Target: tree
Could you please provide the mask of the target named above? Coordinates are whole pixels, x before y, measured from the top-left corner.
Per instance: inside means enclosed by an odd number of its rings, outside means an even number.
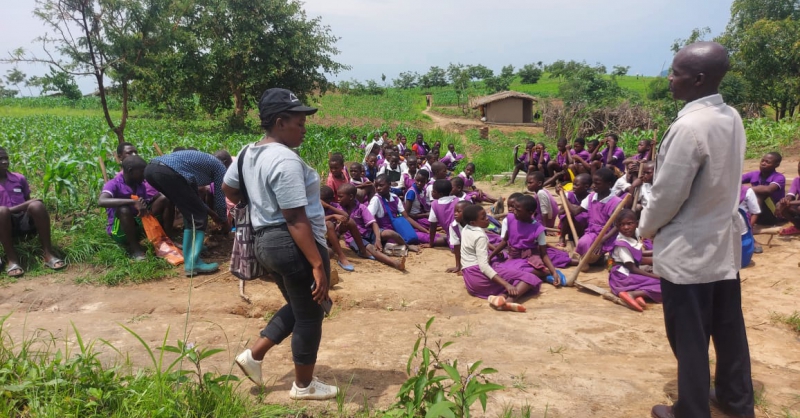
[[[487,87],[491,89],[494,92],[498,92],[507,90],[514,79],[514,68],[511,64],[506,66],[502,67],[501,72],[499,75],[487,78],[484,81]]]
[[[66,72],[50,67],[50,73],[42,77],[31,77],[29,84],[40,88],[42,95],[52,92],[60,94],[70,100],[77,100],[81,98],[82,94],[72,75]]]
[[[471,80],[484,80],[494,75],[493,71],[487,67],[483,65],[479,64],[480,65],[471,65],[467,67],[467,71]]]
[[[181,7],[189,7],[183,3],[166,0],[37,0],[34,13],[54,33],[44,35],[36,39],[42,44],[43,55],[31,54],[21,48],[11,52],[11,58],[1,61],[8,63],[26,62],[48,64],[72,76],[93,76],[96,81],[103,111],[107,125],[117,136],[119,142],[124,142],[124,133],[129,111],[130,86],[135,80],[140,79],[144,70],[150,62],[150,55],[169,45],[167,41],[182,12]],[[122,112],[119,121],[115,122],[109,111],[107,99],[108,92],[107,79],[111,80],[120,87]]]
[[[517,74],[520,78],[522,84],[536,84],[541,77],[543,72],[541,65],[530,64],[526,64],[519,70]]]
[[[686,46],[690,44],[705,40],[706,35],[710,34],[712,32],[708,26],[703,28],[694,28],[690,34],[690,36],[685,39],[676,39],[671,47],[672,53],[677,53],[681,49]]]
[[[646,94],[647,99],[653,101],[661,100],[670,98],[669,81],[664,77],[659,77],[654,79],[649,82],[647,87]]]
[[[329,85],[326,76],[350,68],[333,60],[339,52],[335,45],[339,38],[335,37],[329,27],[321,24],[321,18],[309,19],[302,8],[302,3],[294,0],[191,0],[196,3],[177,23],[176,43],[174,47],[164,51],[156,57],[158,64],[147,76],[141,89],[143,97],[151,104],[158,104],[164,97],[176,100],[199,94],[201,107],[211,115],[221,110],[231,111],[229,122],[236,127],[243,124],[247,109],[254,107],[264,90],[278,86],[289,89],[302,98],[316,91],[324,93]]]
[[[587,66],[586,66],[574,73],[564,82],[559,85],[559,95],[566,103],[570,104],[580,102],[585,102],[595,104],[600,104],[607,103],[622,96],[622,90],[617,83],[615,79],[606,77],[595,68]]]
[[[613,67],[612,72],[611,74],[615,76],[623,76],[627,75],[628,71],[630,70],[630,66],[626,66],[616,65],[614,66]]]
[[[0,81],[0,98],[10,98],[15,96],[19,93],[18,92],[17,90],[9,89],[4,86],[2,81]]]
[[[19,84],[26,82],[26,75],[17,68],[12,69],[7,71],[5,78],[8,83],[14,85],[17,89],[18,92],[21,91]]]
[[[415,88],[418,84],[419,74],[415,73],[407,72],[401,72],[397,79],[393,79],[393,84],[395,88],[406,89]]]
[[[445,70],[437,66],[432,66],[427,73],[423,75],[419,78],[419,82],[422,87],[427,89],[433,87],[443,87],[448,85],[447,80],[447,75]]]

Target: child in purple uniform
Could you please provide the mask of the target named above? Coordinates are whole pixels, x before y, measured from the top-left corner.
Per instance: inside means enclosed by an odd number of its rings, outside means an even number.
[[[461,262],[461,237],[463,228],[466,224],[463,220],[463,210],[468,206],[473,204],[470,202],[461,200],[455,205],[454,218],[449,228],[449,236],[448,243],[454,255],[455,261],[455,267],[451,267],[446,270],[447,273],[457,273],[458,275],[462,275],[461,271],[462,267]],[[491,249],[491,244],[488,245]]]
[[[536,219],[546,227],[549,228],[554,228],[558,212],[558,205],[555,199],[550,192],[543,188],[544,182],[544,173],[536,171],[528,174],[526,178],[526,185],[528,192],[535,193],[538,203],[535,214]]]
[[[433,184],[432,191],[432,195],[434,199],[431,204],[431,209],[429,213],[429,240],[431,248],[436,246],[437,244],[446,245],[449,240],[450,229],[449,228],[454,219],[455,207],[459,200],[456,196],[451,196],[452,186],[451,182],[446,179],[438,179]],[[446,240],[436,240],[436,230],[439,225],[442,226],[446,234],[445,236]]]
[[[29,186],[26,178],[21,174],[9,171],[10,160],[9,155],[5,149],[0,146],[0,242],[8,260],[5,270],[9,277],[19,277],[24,274],[24,270],[19,264],[19,259],[13,244],[13,238],[38,234],[44,255],[44,266],[55,270],[63,269],[66,265],[64,261],[54,255],[50,235],[50,220],[48,212],[40,199],[31,199]]]
[[[426,187],[429,181],[429,174],[427,170],[422,169],[417,171],[414,179],[414,183],[406,191],[403,204],[405,212],[413,219],[426,228],[429,226],[427,219],[429,217],[430,205],[427,198]]]
[[[107,233],[117,244],[125,246],[131,257],[138,261],[146,260],[146,253],[139,241],[144,237],[144,231],[141,216],[150,213],[160,219],[168,202],[158,191],[148,187],[144,179],[144,173],[147,163],[137,155],[130,155],[125,158],[121,164],[123,170],[104,185],[98,200],[98,206],[105,208],[108,216]],[[138,199],[131,198],[136,195]]]
[[[463,220],[466,224],[461,232],[461,255],[462,273],[466,288],[470,295],[487,299],[492,307],[499,310],[525,312],[525,307],[517,303],[518,298],[531,294],[538,293],[542,281],[535,275],[527,271],[506,268],[500,265],[494,267],[489,264],[488,241],[484,229],[490,224],[484,209],[478,205],[470,205],[463,209]]]
[[[347,230],[344,234],[345,242],[350,248],[364,258],[374,259],[389,266],[401,271],[405,271],[405,257],[395,260],[382,253],[382,240],[376,238],[386,236],[387,240],[401,239],[397,233],[390,230],[382,232],[374,218],[365,205],[359,203],[356,197],[356,188],[349,184],[345,184],[338,190],[339,204],[342,210],[356,226],[356,231]],[[361,245],[356,241],[359,237],[362,241]]]
[[[603,144],[605,147],[600,154],[601,160],[604,167],[612,166],[617,168],[621,174],[625,169],[624,161],[625,157],[624,151],[618,146],[618,136],[612,132],[606,136],[600,147],[603,148]]]
[[[776,206],[785,196],[785,187],[786,181],[784,175],[775,171],[780,165],[782,158],[781,154],[775,152],[771,152],[764,155],[761,160],[759,170],[746,173],[742,175],[742,184],[750,184],[758,199],[759,205],[762,211],[757,220],[758,225],[772,226],[777,224],[781,221],[776,211]]]
[[[419,243],[429,243],[428,235],[429,231],[410,216],[405,210],[399,197],[391,193],[389,184],[386,175],[381,175],[376,178],[375,182],[376,194],[369,203],[368,210],[376,220],[382,232],[381,238],[384,239],[383,230],[393,230],[390,217],[397,217],[401,216],[405,218],[417,232],[416,233]],[[395,234],[391,240],[398,244],[408,244],[399,235]],[[391,213],[387,213],[386,208],[388,208]],[[416,244],[414,241],[409,244]]]
[[[545,174],[549,173],[552,177],[548,179],[547,184],[555,184],[559,179],[563,181],[569,181],[569,177],[566,170],[572,163],[571,155],[568,150],[568,143],[567,139],[562,137],[556,142],[558,152],[555,159],[547,165],[547,171]]]
[[[530,161],[529,161],[532,150],[535,145],[534,141],[528,141],[526,144],[524,153],[519,157],[519,145],[516,145],[514,149],[513,161],[514,169],[512,173],[511,177],[507,185],[513,184],[517,176],[520,171],[526,173],[529,167]]]
[[[485,193],[476,187],[474,183],[474,178],[472,177],[476,169],[475,164],[470,162],[465,166],[464,170],[459,175],[464,181],[464,188],[467,193],[471,195],[472,201],[476,203],[485,202],[494,204],[498,202],[502,203],[503,199],[502,197],[495,199]]]
[[[588,225],[584,234],[579,240],[575,251],[582,256],[589,257],[589,262],[585,268],[601,259],[604,254],[613,250],[614,239],[619,231],[615,226],[606,232],[602,245],[594,254],[587,254],[592,244],[596,239],[613,212],[622,200],[611,193],[611,188],[616,180],[615,174],[608,168],[601,168],[594,173],[593,180],[594,193],[590,193],[581,203],[581,208],[588,213]]]
[[[778,204],[776,210],[777,214],[782,218],[790,221],[792,225],[786,227],[780,230],[780,235],[794,235],[800,233],[800,161],[798,164],[798,177],[795,177],[785,197]]]
[[[552,162],[550,154],[546,150],[546,145],[542,142],[540,142],[534,146],[529,163],[528,174],[532,171],[541,171],[546,174],[549,172],[548,169],[549,164]]]
[[[516,199],[514,213],[510,213],[505,219],[506,228],[501,235],[503,240],[492,252],[490,260],[499,255],[501,251],[507,248],[508,260],[495,262],[494,267],[501,266],[507,269],[528,272],[557,286],[566,284],[563,274],[556,270],[554,263],[551,259],[547,250],[545,228],[541,223],[537,222],[533,216],[537,206],[535,197],[524,195]],[[559,263],[569,265],[570,261],[569,256],[562,251],[565,260],[559,260]]]
[[[660,278],[648,270],[642,269],[643,265],[652,265],[652,251],[647,251],[637,237],[636,232],[638,222],[635,212],[629,209],[622,209],[615,223],[620,233],[616,239],[612,253],[614,264],[609,275],[609,285],[613,293],[619,296],[631,309],[641,312],[646,308],[646,298],[655,302],[660,303],[662,299]]]
[[[567,202],[578,237],[573,237],[573,241],[576,243],[588,225],[588,213],[580,207],[582,201],[589,195],[592,181],[591,175],[583,173],[576,176],[573,182],[573,190],[566,193]],[[559,215],[558,214],[560,232],[558,244],[559,247],[566,247],[566,241],[567,237],[572,235],[566,216],[565,208],[561,208]]]

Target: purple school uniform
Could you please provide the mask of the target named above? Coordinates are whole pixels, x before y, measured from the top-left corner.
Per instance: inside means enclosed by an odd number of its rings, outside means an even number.
[[[540,222],[519,222],[513,214],[509,214],[506,218],[507,226],[507,235],[505,238],[508,243],[507,249],[508,259],[494,263],[493,268],[501,267],[511,270],[517,270],[531,273],[535,270],[544,271],[544,265],[539,255],[538,236],[546,231],[544,227]]]
[[[614,294],[617,295],[621,292],[634,291],[643,291],[652,300],[660,303],[662,300],[660,280],[647,276],[630,273],[626,275],[619,270],[625,266],[620,264],[615,264],[612,268],[609,274],[609,286]],[[616,240],[613,247],[622,247],[629,250],[634,260],[637,267],[641,264],[642,252],[623,240]]]
[[[362,237],[366,237],[372,235],[372,224],[377,222],[373,216],[369,211],[366,206],[357,202],[349,213],[350,219],[354,221],[358,230]],[[344,235],[345,241],[349,246],[355,241],[351,233],[348,230]]]
[[[616,196],[611,196],[609,200],[605,203],[599,201],[593,201],[595,193],[592,193],[586,198],[589,199],[588,220],[588,225],[584,235],[580,238],[576,247],[575,252],[581,255],[586,255],[592,244],[622,199]],[[613,250],[614,242],[614,237],[611,237],[602,244],[601,253]]]
[[[490,296],[495,295],[503,294],[507,291],[503,286],[486,277],[481,271],[479,265],[475,265],[462,269],[462,274],[468,293],[473,296],[486,299]],[[530,294],[537,294],[541,286],[542,282],[537,276],[529,272],[505,267],[501,265],[497,266],[493,265],[492,267],[497,273],[501,277],[513,286],[515,286],[520,282],[524,282],[528,284],[532,287]]]
[[[591,154],[586,150],[585,149],[581,151],[576,153],[574,149],[570,149],[570,154],[574,156],[576,155],[583,159],[584,161],[588,163],[591,157]]]
[[[549,153],[545,151],[543,156],[542,159],[542,164],[546,165],[551,161],[551,157]],[[538,164],[539,158],[540,157],[538,152],[534,152],[533,155],[533,162],[537,164]]]
[[[397,217],[400,213],[399,209],[400,199],[395,194],[390,194],[390,200],[388,201],[379,195],[376,194],[372,199],[381,199],[380,203],[384,213],[383,217],[374,217],[381,230],[388,229],[393,230],[390,217],[389,216]],[[430,242],[429,235],[420,231],[416,231],[417,236],[421,244],[426,244]],[[391,212],[391,216],[385,209],[386,205],[388,205]]]
[[[618,146],[614,150],[613,156],[609,159],[608,164],[612,165],[619,169],[620,171],[624,172],[625,168],[623,162],[625,159],[625,155],[623,150]],[[609,151],[607,147],[600,152],[601,160],[604,164],[606,163]]]
[[[30,199],[30,189],[26,178],[21,174],[8,171],[5,183],[0,183],[0,207],[7,207],[9,208],[20,205]]]
[[[415,143],[416,149],[416,154],[420,157],[424,157],[429,153],[429,149],[424,145],[426,144]]]
[[[555,221],[557,216],[554,216],[550,219],[546,221],[543,218],[540,208],[538,204],[538,196],[537,199],[537,207],[534,215],[537,221],[545,226],[545,227],[552,228],[555,226]],[[554,214],[557,214],[558,208],[558,203],[550,192],[545,189],[540,189],[547,193],[550,202],[551,210]]]
[[[449,240],[449,225],[453,224],[454,218],[455,208],[459,201],[458,199],[454,199],[448,203],[441,203],[437,200],[433,201],[431,206],[431,210],[435,215],[437,219],[437,224],[441,226],[445,231],[447,239]]]
[[[787,191],[787,195],[793,195],[796,199],[800,197],[800,177],[796,177],[792,182],[791,186],[788,192]]]
[[[588,225],[588,212],[582,212],[577,215],[573,215],[573,222],[575,225],[576,229],[585,229]],[[566,193],[566,197],[568,202],[575,205],[580,205],[580,202],[574,192],[571,191]],[[567,225],[566,213],[558,214],[559,221],[559,225]]]
[[[523,165],[528,165],[529,155],[529,151],[528,153],[527,151],[523,153],[522,156],[518,157],[518,163],[525,164]]]
[[[120,172],[103,186],[102,193],[109,194],[112,198],[125,199],[130,199],[132,195],[136,195],[140,198],[149,199],[156,195],[157,191],[154,193],[149,190],[145,181],[136,186],[135,190],[125,183],[123,173]],[[110,236],[115,217],[115,212],[116,208],[106,208],[108,220],[107,225],[107,232]],[[133,207],[133,214],[138,216],[138,211]]]
[[[768,185],[772,183],[778,184],[779,188],[774,192],[770,196],[774,204],[777,204],[785,195],[785,185],[786,181],[784,175],[775,171],[765,178],[762,179],[760,171],[751,171],[753,172],[746,173],[742,175],[742,184],[749,184],[752,186]]]
[[[463,170],[458,176],[462,178],[464,181],[464,189],[468,189],[474,186],[474,180],[472,177],[468,177]]]
[[[398,149],[398,153],[400,156],[404,156],[407,149],[407,146],[401,142],[397,144]]]
[[[413,186],[414,182],[414,176],[407,172],[403,172],[401,175],[401,179],[403,183],[404,187],[402,187],[406,190],[408,190]]]

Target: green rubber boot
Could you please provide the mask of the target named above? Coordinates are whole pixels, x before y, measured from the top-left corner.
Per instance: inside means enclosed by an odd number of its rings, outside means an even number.
[[[205,263],[200,257],[200,253],[202,249],[205,234],[204,231],[194,231],[194,237],[192,237],[193,230],[184,230],[184,264],[186,277],[201,274],[213,273],[219,270],[219,263]],[[190,251],[186,251],[186,244],[188,243],[190,247]]]

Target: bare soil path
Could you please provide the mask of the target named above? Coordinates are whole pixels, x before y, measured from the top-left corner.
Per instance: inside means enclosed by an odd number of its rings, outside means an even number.
[[[443,353],[446,359],[458,359],[461,364],[478,360],[500,371],[492,378],[507,388],[490,396],[488,417],[498,416],[505,407],[531,405],[534,417],[580,417],[647,417],[653,404],[666,402],[673,391],[677,368],[664,333],[662,306],[653,304],[645,313],[637,313],[572,288],[558,289],[544,284],[541,294],[525,302],[529,312],[522,314],[491,311],[485,301],[468,296],[461,277],[443,272],[454,260],[447,249],[431,249],[409,256],[407,273],[400,273],[379,264],[352,257],[356,273],[339,272],[343,281],[334,289],[335,311],[325,322],[317,372],[320,377],[347,387],[348,407],[356,409],[366,400],[375,407],[389,406],[405,378],[405,363],[417,335],[415,327],[434,315],[433,338],[456,342]],[[275,284],[261,281],[247,285],[254,302],[248,305],[237,297],[237,281],[227,273],[209,277],[164,279],[145,284],[114,287],[75,285],[71,279],[70,267],[66,272],[0,284],[0,314],[13,313],[5,328],[16,341],[38,329],[74,343],[73,322],[85,340],[104,338],[129,355],[137,366],[149,367],[145,351],[120,325],[131,327],[152,346],[158,346],[169,329],[171,342],[183,337],[187,308],[191,300],[187,340],[202,346],[223,348],[227,351],[211,358],[206,367],[242,375],[232,364],[232,358],[256,336],[268,317],[283,304]],[[774,238],[763,254],[755,256],[755,265],[743,270],[743,305],[752,355],[753,375],[767,390],[761,398],[758,417],[788,416],[784,411],[800,412],[800,337],[774,318],[774,314],[787,315],[798,310],[800,237]],[[269,380],[267,402],[291,404],[286,392],[293,381],[289,342],[279,345],[264,363],[264,376]],[[522,188],[520,181],[515,188],[481,184],[485,191],[506,196]],[[607,272],[598,270],[584,276],[591,283],[607,287]],[[111,349],[97,345],[109,361],[118,359]],[[313,408],[335,410],[335,402],[314,403]],[[215,258],[226,261],[222,249]],[[248,381],[242,390],[253,390]],[[797,161],[784,163],[792,168]],[[758,162],[748,161],[749,168]]]

